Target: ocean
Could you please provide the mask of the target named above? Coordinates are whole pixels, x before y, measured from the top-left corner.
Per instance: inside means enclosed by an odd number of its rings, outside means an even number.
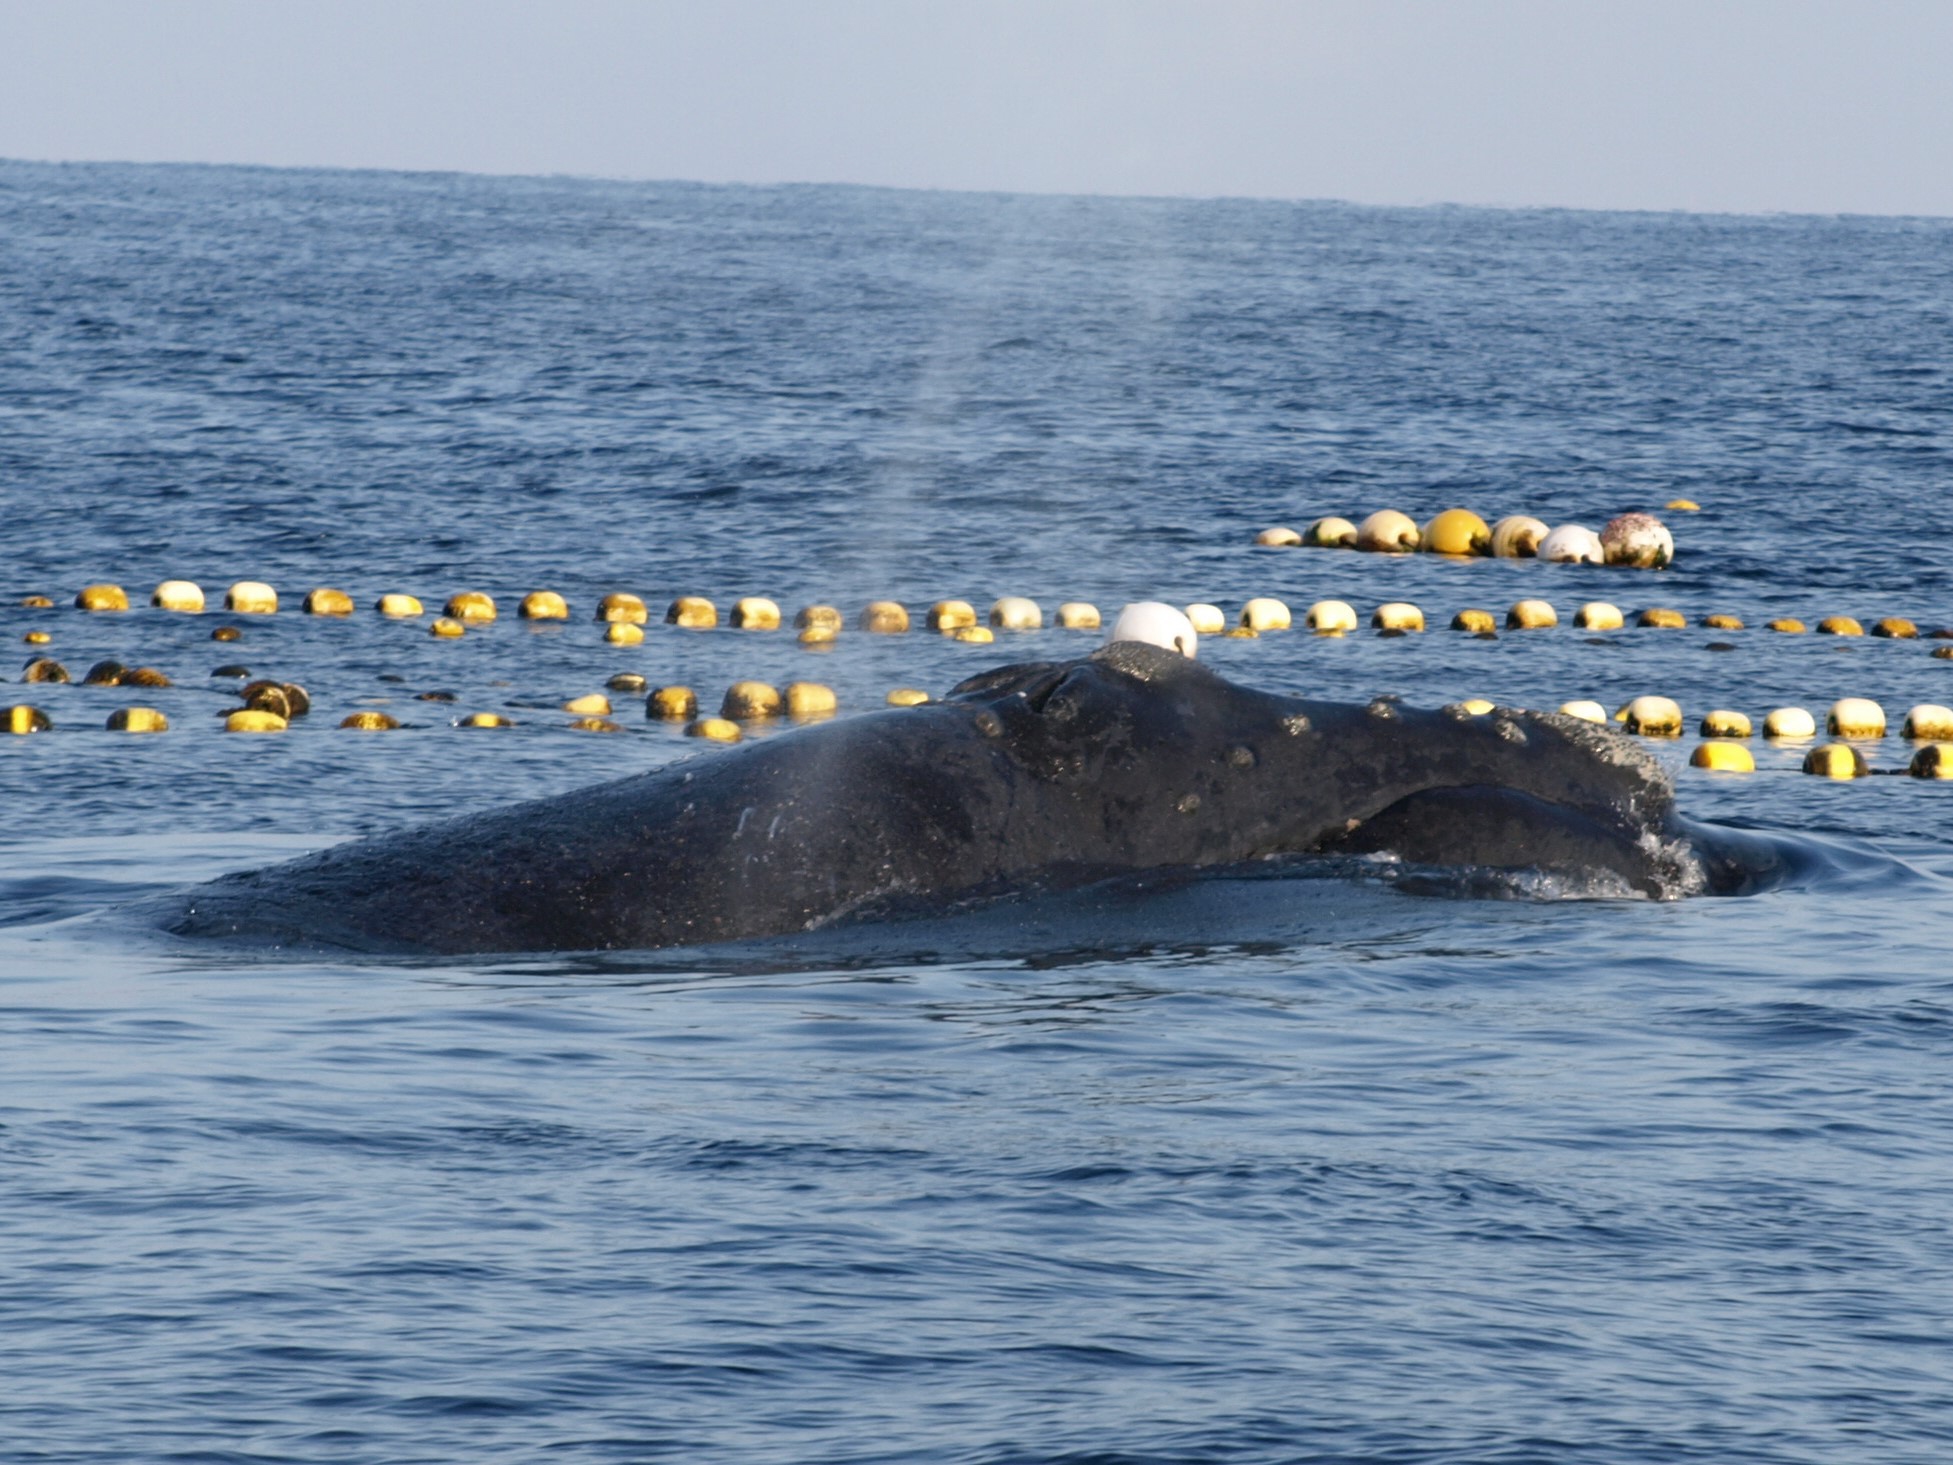
[[[1953,625],[1953,220],[1364,208],[1330,203],[1049,197],[261,169],[0,163],[0,636],[73,678],[8,688],[53,728],[0,741],[0,1450],[7,1462],[1298,1462],[1937,1462],[1953,1434],[1953,785],[1906,777],[1905,708],[1953,701],[1948,641],[1815,634],[1826,615]],[[1049,624],[1059,601],[1213,603],[1232,615],[1251,597],[1422,605],[1423,635],[1205,637],[1201,660],[1241,683],[1339,700],[1680,701],[1690,734],[1657,743],[1684,812],[1793,840],[1809,868],[1765,895],[1679,900],[1433,898],[1362,878],[1227,878],[1035,899],[722,949],[395,960],[170,940],[128,914],[171,887],[398,826],[717,755],[614,693],[616,733],[577,731],[559,705],[626,671],[716,697],[735,678],[828,683],[848,716],[1005,662],[1082,656],[1097,638]],[[1256,546],[1264,527],[1453,507],[1599,526],[1627,509],[1659,512],[1678,548],[1665,571]],[[1031,596],[1047,626],[973,646],[935,635],[674,629],[661,611],[678,594],[839,605]],[[1753,774],[1687,767],[1702,712],[1827,706],[1845,695],[1878,699],[1894,735],[1861,743],[1874,776],[1841,783],[1802,774],[1803,745],[1754,740]],[[223,733],[243,668],[308,688],[315,710],[271,737]],[[1447,629],[1455,611],[1548,599],[1560,626],[1479,639]],[[652,606],[642,646],[608,644],[591,612],[613,590]],[[448,595],[487,591],[503,615],[455,640],[427,634]],[[100,659],[162,669],[167,688],[83,686]],[[226,614],[222,589],[248,579],[279,590],[277,615]],[[107,732],[110,711],[140,702],[169,716],[161,737]],[[148,608],[158,581],[202,583],[203,615]],[[545,587],[570,600],[569,622],[519,621],[515,601]],[[128,613],[73,609],[83,585],[125,585]],[[351,618],[302,614],[314,586],[350,592]],[[1618,603],[1629,629],[1576,630],[1586,601]],[[425,618],[376,616],[385,592],[420,596]],[[336,726],[363,708],[404,724],[378,735]],[[1681,610],[1686,629],[1634,628],[1648,606]]]

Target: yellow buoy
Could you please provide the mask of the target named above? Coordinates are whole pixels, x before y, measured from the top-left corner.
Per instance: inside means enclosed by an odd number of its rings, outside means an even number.
[[[1236,626],[1224,632],[1224,636],[1229,639],[1258,639],[1260,632],[1251,627],[1243,626]]]
[[[1059,605],[1055,613],[1055,622],[1060,628],[1078,630],[1097,630],[1101,628],[1102,622],[1100,611],[1094,604],[1083,602],[1066,602]]]
[[[609,623],[605,627],[604,638],[607,643],[615,645],[641,645],[645,638],[645,632],[642,626],[632,622],[621,621]]]
[[[1854,618],[1847,616],[1831,616],[1821,619],[1816,628],[1818,633],[1849,637],[1862,636],[1864,633],[1862,625]]]
[[[994,640],[994,634],[987,626],[966,626],[951,633],[951,638],[960,642],[975,644],[991,644]]]
[[[1727,741],[1711,741],[1699,744],[1692,752],[1689,763],[1694,767],[1723,772],[1753,772],[1755,768],[1754,758],[1749,749],[1741,744]]]
[[[560,593],[546,590],[532,591],[524,596],[518,607],[519,618],[535,620],[567,621],[570,617],[570,610],[566,600]]]
[[[597,716],[582,716],[574,719],[566,725],[569,730],[599,733],[618,733],[623,730],[617,723],[605,717]]]
[[[1208,603],[1197,603],[1184,606],[1184,613],[1198,635],[1222,635],[1227,629],[1226,617],[1219,607]]]
[[[1721,630],[1744,630],[1744,622],[1737,615],[1722,613],[1712,613],[1703,617],[1701,623],[1705,628]]]
[[[644,692],[648,684],[647,679],[641,674],[633,672],[618,672],[607,679],[606,686],[609,690],[635,694]]]
[[[26,704],[17,704],[6,709],[7,731],[11,734],[22,735],[52,730],[52,723],[47,714],[40,709]]]
[[[1256,537],[1256,544],[1260,546],[1281,547],[1298,546],[1302,544],[1302,535],[1291,528],[1283,526],[1277,526],[1262,530]]]
[[[1683,732],[1683,716],[1681,707],[1672,699],[1660,696],[1641,696],[1633,699],[1627,706],[1624,721],[1628,732],[1655,737],[1677,737]]]
[[[1488,715],[1497,709],[1493,701],[1481,697],[1467,698],[1454,705],[1461,711],[1470,716],[1475,717]]]
[[[926,623],[929,629],[947,633],[976,625],[977,617],[974,608],[969,602],[961,600],[944,600],[935,603],[927,614]]]
[[[209,640],[220,642],[234,642],[240,640],[243,634],[240,628],[229,625],[219,625],[212,630]]]
[[[454,726],[464,728],[500,728],[511,727],[515,725],[512,720],[500,714],[491,712],[476,712],[455,720]]]
[[[1347,603],[1337,600],[1322,600],[1312,604],[1305,613],[1304,624],[1320,635],[1338,635],[1357,629],[1359,622],[1354,608]]]
[[[150,604],[154,607],[177,613],[201,613],[205,607],[205,596],[201,588],[194,583],[182,580],[170,580],[160,583],[153,591]]]
[[[1496,633],[1497,621],[1491,612],[1480,608],[1466,608],[1456,613],[1451,622],[1451,629],[1481,635],[1492,635]]]
[[[415,597],[400,593],[388,593],[381,596],[376,605],[377,612],[386,617],[400,619],[420,617],[424,612],[423,604]]]
[[[1624,615],[1616,605],[1604,602],[1589,602],[1579,607],[1573,620],[1578,628],[1594,631],[1615,630],[1624,627]]]
[[[816,604],[804,608],[797,613],[794,623],[797,628],[804,629],[822,627],[838,631],[844,624],[844,617],[841,611],[832,605]]]
[[[1766,623],[1766,629],[1774,632],[1786,634],[1800,634],[1806,632],[1806,626],[1802,621],[1791,617],[1781,617],[1772,619]]]
[[[23,597],[19,603],[22,608],[35,609],[47,609],[53,607],[53,602],[51,598],[43,594],[30,594]]]
[[[1800,707],[1781,707],[1773,710],[1765,716],[1764,731],[1767,737],[1785,739],[1801,739],[1814,736],[1816,731],[1815,719],[1809,711]]]
[[[1516,602],[1508,611],[1505,623],[1509,629],[1538,629],[1555,627],[1558,623],[1556,610],[1549,602],[1537,599],[1527,599]]]
[[[626,592],[611,592],[601,598],[596,608],[595,619],[600,622],[616,624],[620,623],[642,625],[648,622],[649,613],[646,604],[639,596]]]
[[[690,722],[684,729],[685,736],[721,742],[738,742],[744,735],[738,723],[722,717],[703,717]]]
[[[1258,597],[1245,602],[1241,613],[1240,624],[1242,628],[1258,632],[1289,629],[1291,625],[1291,614],[1288,606],[1280,600],[1266,597]]]
[[[1837,700],[1830,709],[1826,719],[1827,730],[1830,734],[1850,738],[1883,738],[1886,730],[1886,719],[1882,707],[1876,702],[1866,698],[1848,697]]]
[[[376,710],[361,710],[349,714],[337,725],[343,729],[368,730],[397,730],[401,724],[388,713]]]
[[[601,693],[592,693],[567,700],[561,706],[563,711],[578,715],[607,715],[613,710],[609,698]]]
[[[497,609],[492,598],[483,592],[469,591],[458,593],[450,597],[445,606],[444,613],[447,617],[469,624],[481,624],[494,621],[497,617]]]
[[[1328,548],[1355,548],[1358,535],[1357,526],[1348,519],[1337,516],[1325,516],[1313,522],[1303,534],[1303,541],[1306,546]]]
[[[907,707],[925,704],[930,701],[929,693],[920,689],[910,688],[898,688],[890,691],[885,698],[887,705],[899,707]]]
[[[681,721],[696,717],[698,704],[695,692],[689,687],[674,685],[657,688],[648,698],[646,710],[649,718],[671,721]]]
[[[225,718],[225,731],[244,733],[280,732],[288,728],[288,719],[273,711],[252,707],[234,710]]]
[[[1917,626],[1913,621],[1902,617],[1886,617],[1877,621],[1872,628],[1871,633],[1874,637],[1897,639],[1916,639],[1919,634]]]
[[[731,621],[734,628],[750,630],[777,630],[782,625],[782,613],[777,603],[769,598],[750,596],[736,600],[731,613]]]
[[[1541,543],[1549,532],[1546,523],[1530,516],[1516,515],[1500,519],[1491,529],[1490,548],[1493,555],[1500,558],[1535,557]]]
[[[225,609],[236,613],[253,614],[275,614],[278,608],[278,598],[272,587],[262,582],[240,581],[230,586],[225,595]]]
[[[728,687],[722,703],[721,714],[724,718],[736,720],[755,720],[775,717],[781,712],[783,700],[780,691],[770,684],[753,680],[741,680]]]
[[[1917,704],[1907,712],[1901,734],[1908,739],[1923,740],[1953,740],[1953,709],[1937,704]]]
[[[1953,645],[1943,645],[1932,649],[1931,656],[1936,659],[1953,660]]]
[[[1598,702],[1583,699],[1564,702],[1557,709],[1559,714],[1584,721],[1603,724],[1607,723],[1609,719],[1604,707]]]
[[[1686,619],[1680,612],[1670,608],[1660,607],[1651,607],[1641,611],[1637,617],[1637,625],[1646,628],[1680,629],[1686,627]]]
[[[1402,602],[1392,602],[1379,605],[1371,616],[1371,627],[1382,630],[1405,632],[1421,632],[1426,628],[1422,611],[1413,604]]]
[[[861,626],[863,630],[878,634],[900,634],[909,631],[911,623],[909,614],[904,606],[893,601],[879,600],[866,605],[861,615]]]
[[[805,647],[819,649],[827,649],[839,637],[839,628],[824,624],[808,625],[798,633],[798,642]]]
[[[1935,742],[1920,748],[1910,761],[1908,772],[1915,778],[1944,780],[1953,778],[1953,744]]]
[[[1805,773],[1842,780],[1864,776],[1868,771],[1866,762],[1858,751],[1847,744],[1829,743],[1812,748],[1806,755],[1802,766]]]
[[[1395,510],[1380,510],[1368,516],[1356,530],[1356,546],[1359,550],[1396,553],[1417,550],[1421,541],[1419,528],[1407,515]]]
[[[674,600],[668,608],[665,618],[666,622],[684,629],[707,629],[716,627],[718,619],[716,607],[710,600],[695,596],[681,596]]]
[[[146,707],[119,708],[109,716],[106,722],[106,730],[136,733],[158,733],[167,731],[169,726],[166,716],[159,710]]]
[[[1700,512],[1700,506],[1696,501],[1686,498],[1679,498],[1669,501],[1665,506],[1665,510],[1681,512]]]
[[[128,610],[129,604],[127,594],[121,586],[110,584],[96,584],[84,587],[77,595],[75,605],[82,610],[92,612],[119,612]]]
[[[464,636],[467,627],[461,620],[442,615],[430,623],[429,632],[435,637],[449,639]]]
[[[785,710],[790,717],[800,720],[811,720],[831,716],[838,710],[838,699],[832,688],[823,684],[807,682],[793,682],[782,691]]]
[[[989,624],[994,627],[1014,631],[1026,631],[1039,629],[1043,623],[1040,609],[1034,602],[1024,597],[1007,596],[1001,598],[994,603],[989,614]]]
[[[1705,714],[1700,726],[1701,737],[1715,739],[1746,738],[1753,736],[1751,720],[1741,712],[1724,709],[1717,709]]]
[[[1491,531],[1483,519],[1471,511],[1463,508],[1452,508],[1438,514],[1421,530],[1421,546],[1425,551],[1454,556],[1475,556],[1490,553]]]
[[[52,638],[49,632],[38,630],[31,630],[23,634],[22,639],[24,643],[32,645],[45,645],[50,643]]]
[[[304,613],[320,616],[348,616],[354,612],[355,606],[351,597],[344,591],[329,587],[317,587],[309,592],[302,603]]]
[[[26,664],[21,679],[25,683],[67,684],[72,680],[67,668],[55,659],[44,657],[36,657]]]
[[[260,680],[248,684],[238,692],[248,709],[270,712],[282,718],[288,719],[297,714],[291,696],[283,685],[267,680]]]

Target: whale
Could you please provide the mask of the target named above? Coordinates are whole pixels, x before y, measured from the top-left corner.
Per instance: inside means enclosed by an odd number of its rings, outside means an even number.
[[[1239,686],[1185,655],[1140,641],[1116,640],[1079,659],[1007,665],[969,678],[937,701],[834,720],[724,747],[621,780],[343,844],[276,866],[228,875],[172,896],[160,923],[183,938],[240,938],[278,946],[439,955],[665,948],[762,938],[1157,871],[1199,872],[1272,859],[1352,856],[1402,868],[1545,873],[1595,893],[1670,898],[1756,889],[1770,877],[1769,852],[1680,818],[1668,772],[1629,736],[1570,717],[1515,708],[1412,708],[1390,697],[1349,705]]]

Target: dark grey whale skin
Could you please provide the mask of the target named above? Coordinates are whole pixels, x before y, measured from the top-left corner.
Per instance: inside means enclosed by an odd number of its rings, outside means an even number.
[[[178,934],[396,953],[457,954],[665,947],[785,934],[886,911],[1037,885],[1065,886],[1130,871],[1221,865],[1284,852],[1394,850],[1422,863],[1611,872],[1642,893],[1668,895],[1743,884],[1748,869],[1703,855],[1674,815],[1671,782],[1657,763],[1622,735],[1565,717],[1502,708],[1489,715],[1314,702],[1237,687],[1187,657],[1123,641],[1080,660],[1003,667],[968,680],[941,702],[826,723],[567,794],[348,844],[267,869],[224,877],[180,894],[163,923]]]

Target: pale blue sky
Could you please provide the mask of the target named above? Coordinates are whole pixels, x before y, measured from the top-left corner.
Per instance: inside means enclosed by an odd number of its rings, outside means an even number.
[[[834,181],[953,188],[1713,210],[1953,214],[1953,0],[1288,0],[963,0],[698,0],[0,0],[0,157],[204,161],[753,181]]]

